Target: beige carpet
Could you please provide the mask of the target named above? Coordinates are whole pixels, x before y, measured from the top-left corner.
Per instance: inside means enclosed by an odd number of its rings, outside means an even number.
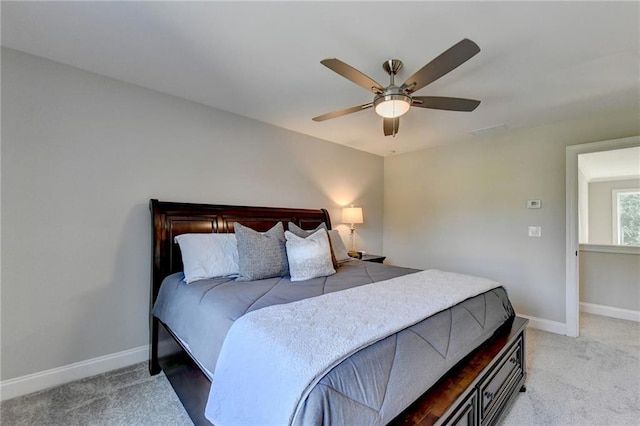
[[[575,339],[530,329],[527,336],[527,367],[528,373],[527,392],[519,394],[504,420],[503,425],[576,425],[585,426],[608,425],[640,425],[640,323],[583,314],[581,318],[581,337]],[[146,362],[137,365],[3,402],[0,406],[0,424],[5,425],[120,425],[192,425],[164,375],[152,377],[148,375]]]
[[[580,324],[580,337],[575,339],[531,329],[527,331],[527,392],[520,394],[504,419],[504,425],[581,425],[585,426],[608,425],[640,425],[640,323],[581,313]]]
[[[4,426],[15,425],[34,426],[38,425],[59,426],[111,426],[146,425],[150,426],[193,425],[168,381],[164,375],[150,376],[147,369],[147,363],[141,363],[133,366],[66,384],[61,386],[5,401],[0,406],[0,424]]]

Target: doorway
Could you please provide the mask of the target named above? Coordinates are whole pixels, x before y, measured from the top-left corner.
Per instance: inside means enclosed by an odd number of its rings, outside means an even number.
[[[566,319],[565,323],[566,327],[565,334],[571,337],[579,337],[579,305],[580,301],[579,292],[579,222],[578,155],[583,154],[640,146],[640,136],[631,137],[570,146],[566,147]]]

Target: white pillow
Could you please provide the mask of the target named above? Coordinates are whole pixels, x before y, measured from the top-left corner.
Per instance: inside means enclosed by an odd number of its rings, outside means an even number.
[[[291,232],[285,231],[287,257],[288,258],[291,281],[301,281],[331,275],[336,272],[333,266],[330,247],[327,233],[324,229],[320,229],[305,238],[297,236]]]
[[[352,259],[348,255],[347,250],[341,237],[337,230],[329,230],[328,232],[336,259],[339,262],[348,260]]]
[[[239,274],[237,242],[235,234],[231,233],[200,233],[196,234],[183,234],[175,237],[175,241],[179,244],[182,256],[185,279],[187,283],[203,279],[236,275]]]

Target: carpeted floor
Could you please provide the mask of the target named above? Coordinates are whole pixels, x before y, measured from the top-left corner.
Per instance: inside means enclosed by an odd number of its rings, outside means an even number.
[[[43,426],[107,426],[149,425],[147,426],[193,425],[164,374],[150,377],[146,363],[140,363],[133,366],[96,376],[2,402],[0,406],[0,425]]]
[[[640,323],[584,314],[581,317],[581,337],[574,339],[532,329],[527,330],[527,367],[528,373],[527,392],[519,394],[504,419],[503,425],[576,425],[585,426],[608,425],[640,425]],[[164,375],[152,377],[148,375],[146,362],[137,365],[3,402],[0,406],[0,424],[5,425],[120,425],[188,425],[192,424]]]
[[[587,314],[580,314],[580,337],[575,339],[531,329],[527,329],[527,391],[519,395],[505,417],[504,425],[582,425],[586,426],[607,425],[640,425],[640,323]]]

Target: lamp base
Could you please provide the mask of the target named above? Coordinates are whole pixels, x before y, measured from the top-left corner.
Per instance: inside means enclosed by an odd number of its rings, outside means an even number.
[[[361,256],[359,252],[355,251],[349,251],[347,252],[348,256],[349,256],[353,258],[361,258]]]

